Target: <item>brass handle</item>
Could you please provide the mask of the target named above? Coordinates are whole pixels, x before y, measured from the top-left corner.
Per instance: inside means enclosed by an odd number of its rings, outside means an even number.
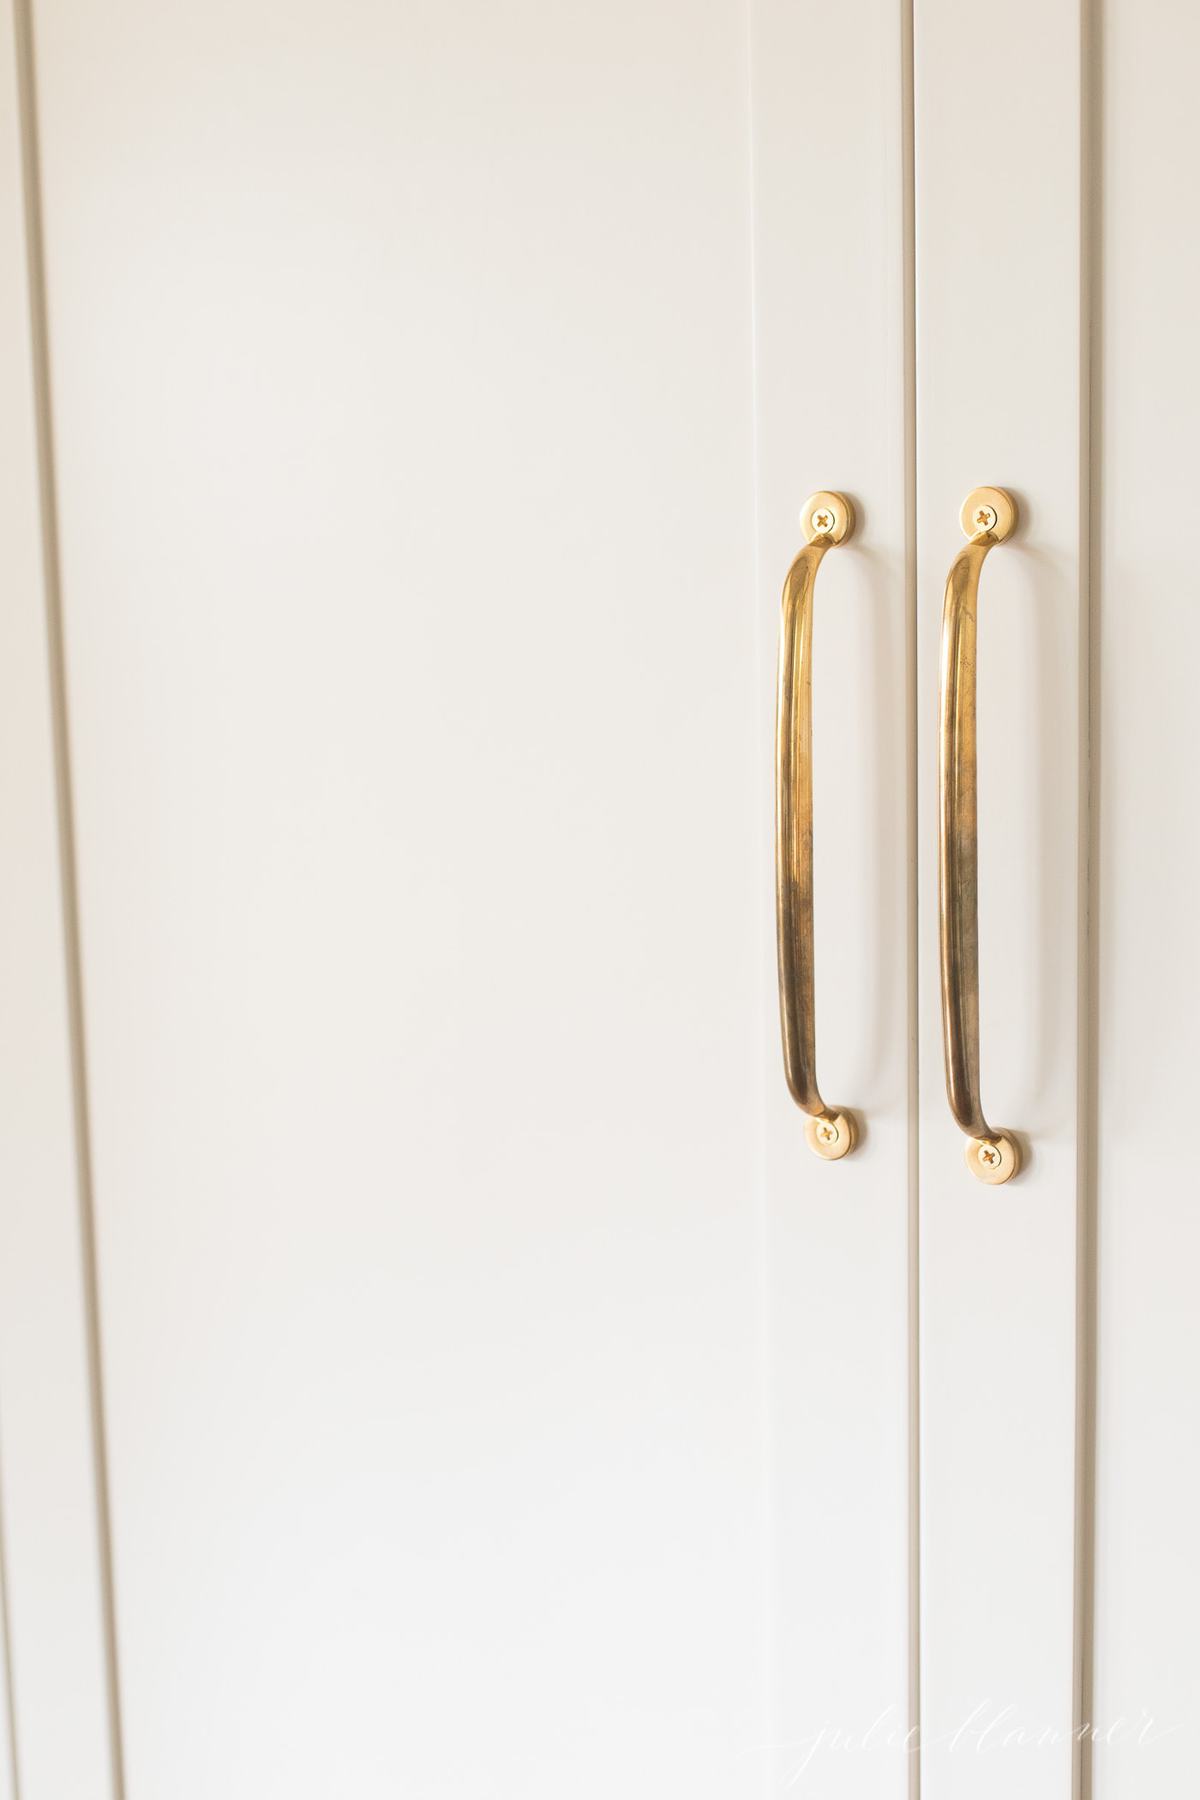
[[[987,1124],[980,1098],[979,1029],[976,656],[978,588],[982,566],[990,550],[1013,534],[1017,515],[1014,499],[1002,489],[985,487],[970,492],[959,515],[968,541],[953,563],[946,583],[940,665],[939,760],[940,835],[939,874],[940,962],[947,1094],[952,1115],[968,1139],[965,1157],[972,1174],[991,1185],[1006,1182],[1019,1171],[1019,1151],[1010,1135]]]
[[[783,587],[776,728],[776,902],[779,993],[784,1065],[788,1087],[797,1105],[809,1115],[804,1132],[811,1149],[824,1160],[839,1160],[855,1146],[855,1131],[851,1115],[825,1106],[818,1089],[815,1065],[813,894],[812,735],[812,621],[815,575],[826,551],[844,542],[854,530],[853,508],[844,495],[822,491],[809,498],[802,512],[802,525],[807,542],[791,566]]]

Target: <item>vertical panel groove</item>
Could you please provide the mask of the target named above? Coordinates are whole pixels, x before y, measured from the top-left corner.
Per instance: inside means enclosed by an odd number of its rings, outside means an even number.
[[[758,1726],[762,1745],[761,1790],[765,1798],[773,1788],[770,1751],[772,1715],[770,1676],[775,1663],[774,1610],[772,1605],[773,1459],[770,1400],[771,1363],[769,1251],[770,1245],[767,1169],[767,1050],[775,996],[768,981],[759,988],[757,1108],[754,1175],[757,1198],[761,1481],[761,1514],[760,1597],[762,1682]],[[757,247],[758,222],[756,196],[754,22],[755,0],[745,0],[743,15],[745,32],[747,224],[750,416],[750,468],[749,472],[751,603],[755,670],[767,669],[772,652],[757,601],[763,587],[763,561],[758,510],[760,478],[760,439]],[[765,845],[770,842],[772,810],[768,786],[756,785],[756,842]],[[769,934],[770,909],[759,908],[757,968],[769,968],[774,946]],[[759,741],[754,730],[757,688],[751,694],[752,743]],[[769,892],[770,863],[764,865],[764,877]]]
[[[3,1658],[3,1700],[8,1726],[7,1745],[8,1781],[11,1800],[20,1800],[21,1790],[15,1697],[13,1677],[13,1640],[8,1592],[7,1542],[2,1502],[0,1502],[0,1654]]]
[[[51,400],[34,39],[31,0],[14,0],[15,53],[25,219],[31,353],[33,370],[46,632],[54,742],[63,939],[71,1061],[74,1135],[84,1291],[81,1297],[88,1349],[95,1492],[105,1637],[104,1651],[112,1783],[115,1800],[123,1800],[125,1791],[116,1644],[108,1477],[102,1389],[90,1131],[84,1033],[81,957],[63,631]]]
[[[1094,1724],[1095,1494],[1098,1231],[1097,1154],[1098,1063],[1097,1038],[1099,915],[1099,584],[1100,456],[1101,196],[1102,69],[1099,0],[1081,0],[1081,259],[1080,284],[1082,517],[1081,521],[1080,799],[1081,837],[1080,858],[1079,1089],[1079,1159],[1077,1281],[1077,1506],[1075,1576],[1075,1711],[1076,1749],[1072,1783],[1075,1800],[1090,1800],[1094,1781],[1090,1726]]]
[[[909,939],[908,949],[909,1087],[908,1206],[909,1234],[908,1304],[909,1404],[909,1653],[908,1704],[910,1800],[919,1800],[921,1788],[920,1443],[920,1373],[919,1042],[917,1028],[920,977],[918,913],[920,807],[917,774],[918,667],[917,648],[917,483],[914,15],[913,0],[901,0],[901,66],[903,343],[905,530],[905,627],[908,650],[907,765],[909,870],[908,877]]]

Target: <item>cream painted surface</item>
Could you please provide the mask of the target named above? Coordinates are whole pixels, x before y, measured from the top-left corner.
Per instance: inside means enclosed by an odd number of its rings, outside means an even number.
[[[1095,1800],[1147,1800],[1186,1794],[1194,1787],[1200,1716],[1200,1655],[1195,1626],[1200,1594],[1195,1528],[1200,1499],[1196,1275],[1200,1262],[1199,1182],[1191,1138],[1200,1050],[1200,953],[1197,948],[1195,798],[1199,767],[1194,686],[1200,639],[1192,532],[1200,390],[1195,321],[1200,285],[1200,250],[1178,201],[1197,162],[1198,136],[1194,73],[1200,53],[1200,21],[1194,11],[1153,0],[1135,9],[1110,2],[1103,7],[1103,175],[1098,518],[1098,1088],[1096,1118],[1099,1231],[1095,1719],[1101,1734],[1094,1749]]]
[[[45,571],[43,565],[18,89],[12,12],[5,6],[0,24],[0,542],[3,546],[3,602],[0,606],[0,1136],[0,1533],[4,1686],[0,1694],[0,1792],[9,1800],[111,1800],[113,1788],[84,1282],[83,1205],[77,1165]]]
[[[850,0],[832,24],[804,0],[36,2],[53,400],[127,1792],[115,1793],[106,1669],[46,603],[16,109],[0,146],[0,415],[8,604],[0,615],[0,1500],[17,1800],[1066,1800],[1078,1771],[1070,1742],[1081,1704],[1113,1739],[1093,1753],[1096,1800],[1185,1792],[1200,1678],[1190,1634],[1196,1567],[1192,1197],[1184,1131],[1200,977],[1188,950],[1193,886],[1181,800],[1196,764],[1186,696],[1194,628],[1186,557],[1196,259],[1175,177],[1192,162],[1194,31],[1165,0],[1106,5],[1103,41],[1097,683],[1092,717],[1099,820],[1095,1070],[1081,1053],[1088,302],[1081,287],[1085,79],[1078,8],[1011,7],[998,28],[977,3],[915,0],[915,196],[905,155],[909,48],[901,8]],[[1011,487],[1023,514],[980,591],[980,822],[983,1099],[1028,1166],[1007,1188],[977,1184],[944,1099],[936,943],[936,680],[944,576],[961,542],[959,503],[981,481]],[[863,1147],[842,1164],[817,1162],[779,1061],[770,897],[770,738],[779,589],[798,542],[798,510],[822,486],[843,488],[860,514],[817,584],[815,678],[818,1062],[826,1094],[865,1124]],[[1078,1655],[1078,1194],[1099,1190],[1094,1684]],[[920,1301],[920,1519],[913,1504],[917,1226]],[[1169,1124],[1148,1146],[1131,1094],[1151,1094]],[[1090,1172],[1079,1112],[1090,1072],[1098,1082]],[[902,1746],[919,1703],[921,1764]]]
[[[1077,1123],[1082,1066],[1078,1048],[1082,613],[1081,339],[1080,20],[1077,6],[1021,0],[998,19],[985,5],[918,0],[915,9],[918,529],[921,1056],[921,1391],[923,1792],[927,1800],[1061,1800],[1071,1792],[1074,1691]],[[979,646],[980,937],[983,1105],[991,1123],[1022,1134],[1028,1165],[1012,1185],[987,1189],[969,1174],[945,1094],[937,972],[937,677],[943,586],[962,539],[957,514],[967,491],[983,483],[1012,488],[1022,512],[1018,536],[990,555],[981,580]]]
[[[905,54],[900,7],[854,0],[815,33],[813,9],[783,0],[758,0],[753,49],[761,626],[760,769],[768,775],[781,585],[801,542],[798,513],[808,494],[825,486],[849,492],[859,513],[854,537],[821,565],[814,611],[814,847],[818,1074],[825,1099],[854,1109],[865,1135],[852,1156],[828,1165],[812,1156],[782,1075],[772,938],[765,947],[768,1262],[773,1529],[772,1792],[900,1800],[914,1767],[904,1745],[914,1698],[910,1692],[909,1311],[910,1077],[910,692],[912,671],[905,384]],[[769,844],[762,859],[762,889],[770,891]]]
[[[755,1794],[763,1784],[763,1430],[761,1318],[762,780],[754,619],[747,53],[741,4],[481,5],[73,4],[38,5],[48,258],[121,1666],[130,1800],[293,1796]]]

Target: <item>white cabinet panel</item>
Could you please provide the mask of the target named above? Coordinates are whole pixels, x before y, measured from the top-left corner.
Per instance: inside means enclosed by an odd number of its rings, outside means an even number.
[[[761,1317],[762,868],[755,796],[763,781],[754,615],[747,43],[740,4],[691,5],[166,5],[123,0],[101,12],[50,0],[38,8],[49,272],[119,1633],[131,1799],[252,1796],[750,1794],[761,1787],[764,1474]]]
[[[1059,1800],[1070,1791],[1075,1687],[1077,1211],[1080,1088],[1081,832],[1084,483],[1082,479],[1081,37],[1076,5],[1020,3],[1007,9],[916,0],[916,197],[921,886],[921,1389],[923,1790],[928,1800],[989,1800],[1019,1792],[1029,1800]],[[983,1103],[992,1123],[1021,1133],[1027,1165],[1012,1184],[986,1188],[969,1173],[945,1097],[937,972],[937,682],[943,589],[950,564],[963,542],[957,515],[967,492],[982,483],[1011,488],[1021,509],[1018,535],[988,556],[979,604],[979,880]]]
[[[1094,1771],[1096,1800],[1183,1791],[1197,1698],[1189,1524],[1198,1491],[1186,1116],[1199,996],[1190,922],[1187,538],[1197,261],[1175,179],[1193,160],[1189,25],[1108,0],[1097,32],[1072,4],[849,1],[835,16],[783,0],[315,4],[36,0],[49,372],[31,350],[22,154],[34,141],[10,46],[0,67],[11,122],[0,155],[0,366],[8,606],[0,623],[0,1496],[15,1785],[21,1800],[603,1796],[818,1794],[834,1800],[1062,1800]],[[983,570],[978,648],[983,1106],[1025,1153],[1014,1184],[976,1183],[945,1101],[938,968],[936,723],[942,596],[969,488],[1010,487],[1022,522]],[[814,699],[817,1035],[821,1087],[864,1128],[844,1162],[814,1160],[780,1067],[771,908],[771,741],[779,597],[808,493],[849,492],[859,525],[817,578]],[[126,1794],[114,1775],[100,1445],[89,1361],[94,1287],[104,1388]],[[1091,1653],[1090,1279],[1098,1266],[1094,1660]],[[76,896],[83,990],[71,981]]]
[[[1097,955],[1098,1407],[1094,1792],[1097,1800],[1133,1800],[1186,1793],[1194,1784],[1200,1708],[1200,1660],[1195,1627],[1200,1591],[1195,1525],[1200,1504],[1196,1274],[1200,1261],[1199,1184],[1191,1134],[1200,1042],[1200,954],[1197,950],[1195,796],[1200,771],[1194,690],[1200,639],[1192,529],[1200,390],[1195,324],[1200,268],[1195,230],[1179,203],[1198,161],[1195,67],[1200,56],[1200,23],[1194,11],[1152,0],[1138,7],[1108,3],[1103,15],[1103,201],[1100,236],[1103,305],[1099,340],[1097,729]]]

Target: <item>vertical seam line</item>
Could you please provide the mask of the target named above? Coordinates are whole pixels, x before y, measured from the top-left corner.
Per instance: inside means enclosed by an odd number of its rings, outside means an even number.
[[[908,1800],[920,1800],[922,1781],[920,1728],[921,1717],[920,1204],[920,1090],[918,1019],[919,989],[919,819],[917,735],[918,708],[917,595],[916,267],[915,34],[914,0],[900,0],[901,89],[903,453],[905,512],[905,622],[908,659],[907,725],[908,947],[908,1286],[909,1428],[908,1489],[909,1550],[908,1705]]]
[[[64,962],[65,966],[85,1332],[87,1347],[96,1523],[104,1642],[104,1677],[108,1719],[111,1781],[115,1800],[124,1800],[125,1784],[117,1658],[110,1501],[101,1367],[93,1172],[86,1062],[81,946],[69,732],[51,390],[40,151],[32,0],[15,0],[13,8],[24,211],[48,667],[53,735]]]

